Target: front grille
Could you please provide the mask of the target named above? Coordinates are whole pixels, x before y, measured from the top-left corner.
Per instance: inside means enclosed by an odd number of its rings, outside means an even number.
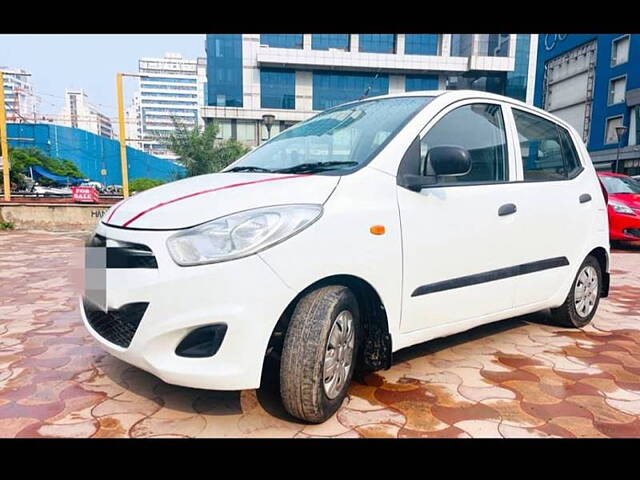
[[[98,234],[95,234],[86,241],[86,265],[95,268],[133,268],[158,269],[156,258],[148,246],[140,244],[122,241],[110,240]]]
[[[625,229],[624,232],[625,234],[639,237],[640,239],[640,229],[636,228],[635,229],[631,228],[633,229]]]
[[[89,301],[84,298],[83,305],[88,322],[95,331],[109,342],[124,348],[128,347],[149,304],[146,302],[133,303],[127,304],[118,309],[109,310],[105,312]]]

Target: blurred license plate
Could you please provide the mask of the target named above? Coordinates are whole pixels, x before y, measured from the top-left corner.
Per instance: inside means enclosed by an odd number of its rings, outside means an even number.
[[[106,284],[106,246],[87,246],[85,249],[85,299],[92,303],[104,311],[107,311]]]

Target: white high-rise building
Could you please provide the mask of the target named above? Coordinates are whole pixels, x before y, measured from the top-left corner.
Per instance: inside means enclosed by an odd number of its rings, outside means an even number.
[[[140,141],[142,137],[141,124],[140,99],[139,93],[135,93],[129,106],[125,110],[125,129],[127,144],[133,148],[142,149],[142,146]]]
[[[174,121],[189,128],[201,126],[200,110],[204,103],[204,94],[206,79],[206,59],[200,58],[195,60],[185,59],[179,53],[166,53],[163,58],[140,58],[139,63],[139,102],[136,115],[136,106],[131,106],[130,117],[138,117],[140,122],[138,138],[144,139],[139,143],[143,151],[163,158],[172,159],[178,158],[166,149],[157,138],[168,134],[175,130]]]
[[[83,129],[104,137],[110,138],[114,138],[114,133],[111,121],[107,116],[97,110],[99,109],[90,103],[84,90],[65,90],[65,104],[60,114],[60,119],[59,124],[70,127]]]
[[[30,79],[28,72],[22,69],[11,69],[6,67],[0,66],[0,70],[4,70],[4,85],[5,105],[8,122],[20,123],[27,122],[33,122],[37,114],[37,102]]]

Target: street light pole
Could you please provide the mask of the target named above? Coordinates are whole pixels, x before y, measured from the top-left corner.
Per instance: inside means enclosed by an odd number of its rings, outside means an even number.
[[[620,173],[619,168],[620,145],[621,143],[622,138],[628,129],[626,126],[617,126],[619,127],[615,127],[616,134],[618,142],[617,143],[617,151],[615,169],[615,173]]]
[[[271,128],[274,123],[275,119],[275,115],[271,114],[264,114],[262,117],[265,127],[267,128],[268,136],[267,140],[271,139],[270,138]]]
[[[4,200],[8,202],[10,199],[10,181],[9,158],[7,138],[6,117],[5,99],[4,90],[4,73],[0,70],[0,149],[1,149],[3,173],[3,180]]]

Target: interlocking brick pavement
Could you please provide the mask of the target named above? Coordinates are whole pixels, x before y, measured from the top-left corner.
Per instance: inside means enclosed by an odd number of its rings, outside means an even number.
[[[503,321],[454,336],[421,344],[397,353],[392,369],[368,375],[353,385],[347,399],[336,415],[322,425],[306,425],[286,415],[270,385],[256,391],[214,392],[172,386],[103,352],[83,327],[76,302],[81,287],[84,235],[18,231],[0,233],[0,437],[640,437],[640,249],[615,250],[612,259],[612,284],[610,297],[602,301],[592,325],[579,331],[552,326],[547,312]]]

